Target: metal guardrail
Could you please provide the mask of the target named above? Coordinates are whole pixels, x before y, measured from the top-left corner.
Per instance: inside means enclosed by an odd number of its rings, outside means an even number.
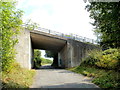
[[[47,33],[54,35],[56,35],[64,38],[75,39],[73,40],[84,42],[96,44],[95,40],[93,39],[88,38],[84,37],[74,34],[66,34],[54,31],[52,31],[52,30],[39,27],[34,30],[36,30]]]
[[[74,34],[66,34],[54,31],[53,31],[49,29],[39,27],[34,29],[35,30],[36,30],[47,33],[54,35],[60,36],[60,37],[72,39],[78,41],[90,43],[95,44],[97,44],[95,40],[93,39],[88,38],[84,37]],[[25,25],[21,25],[24,27],[25,27]]]

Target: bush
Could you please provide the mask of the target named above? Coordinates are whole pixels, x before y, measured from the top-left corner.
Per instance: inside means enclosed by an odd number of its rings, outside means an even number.
[[[40,68],[41,64],[41,51],[37,49],[35,50],[34,51],[34,68]]]
[[[52,61],[48,59],[42,58],[41,57],[41,61],[42,65],[47,64],[52,64]]]
[[[0,46],[0,51],[2,55],[2,71],[10,72],[10,71],[13,67],[12,63],[13,64],[15,60],[15,55],[16,53],[14,47],[15,45],[18,41],[18,39],[12,37],[14,36],[18,34],[19,34],[19,33],[21,26],[22,22],[21,17],[23,12],[21,10],[17,10],[15,7],[15,2],[1,2],[3,1],[0,2],[1,8],[1,14],[0,12],[1,19],[0,17],[1,21],[0,27],[2,31],[0,33],[0,43],[2,43],[2,45],[0,45],[1,47]]]
[[[86,64],[91,65],[95,65],[95,63],[99,61],[99,57],[103,56],[102,55],[102,51],[100,50],[93,50],[88,52],[88,56],[83,59],[83,63]]]
[[[96,50],[89,52],[88,57],[87,56],[83,62],[84,63],[89,65],[93,65],[99,67],[109,69],[116,69],[120,70],[120,50],[118,49],[108,49],[104,51],[94,51]]]

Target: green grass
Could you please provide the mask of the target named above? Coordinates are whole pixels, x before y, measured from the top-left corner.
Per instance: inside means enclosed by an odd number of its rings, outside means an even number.
[[[17,64],[15,64],[15,66],[13,67],[15,67],[12,71],[8,73],[4,72],[2,72],[2,79],[1,80],[3,85],[1,86],[4,88],[30,88],[28,87],[32,84],[33,80],[33,77],[35,73],[35,71],[33,70],[29,70],[22,68]]]
[[[83,64],[82,65],[77,67],[68,69],[69,70],[70,70],[74,72],[82,74],[89,77],[93,77],[93,81],[91,81],[100,87],[103,88],[120,88],[120,81],[119,83],[120,79],[120,72],[112,70],[110,70],[100,69],[93,66],[90,66]]]
[[[48,60],[50,59],[41,58],[41,65],[50,64],[54,63],[52,62],[54,61]]]

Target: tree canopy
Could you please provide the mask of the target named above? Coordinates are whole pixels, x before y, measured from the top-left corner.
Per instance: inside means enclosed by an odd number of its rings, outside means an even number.
[[[90,13],[90,17],[95,20],[94,21],[92,24],[92,25],[96,27],[95,30],[95,32],[99,34],[100,38],[100,45],[108,47],[116,48],[120,47],[120,2],[91,2],[90,4],[86,6],[87,9]]]

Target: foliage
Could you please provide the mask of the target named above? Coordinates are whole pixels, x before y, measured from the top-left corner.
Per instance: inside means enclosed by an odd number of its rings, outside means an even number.
[[[28,87],[32,84],[33,80],[33,77],[35,73],[35,71],[33,70],[29,70],[22,68],[20,68],[19,64],[14,63],[14,65],[13,63],[14,69],[12,69],[12,71],[8,73],[4,72],[2,74],[2,79],[0,79],[1,80],[3,85],[1,86],[4,88],[30,88]]]
[[[120,41],[120,3],[116,2],[98,2],[100,3],[96,2],[90,2],[90,4],[86,6],[87,10],[90,12],[90,16],[93,20],[94,18],[94,22],[91,24],[96,27],[95,32],[95,33],[99,33],[96,35],[98,35],[101,40],[100,39],[100,43],[104,48],[109,47],[115,48],[120,47],[120,43],[119,45]]]
[[[44,56],[49,57],[51,58],[52,56],[53,60],[52,66],[57,67],[58,67],[58,53],[57,52],[49,51],[45,51],[46,53],[46,55]]]
[[[54,53],[50,51],[47,51],[46,49],[45,54],[46,52],[45,57],[51,57],[49,58],[54,57]]]
[[[50,58],[55,56],[56,53],[54,52],[45,50],[45,54],[46,52],[45,57],[50,57]]]
[[[52,61],[48,59],[42,58],[41,59],[41,63],[42,65],[47,64],[52,64]]]
[[[16,10],[15,7],[15,2],[4,2],[0,1],[1,10],[0,14],[1,18],[0,16],[1,22],[0,27],[2,31],[3,32],[0,32],[1,37],[2,35],[1,39],[2,39],[0,43],[2,43],[2,47],[0,47],[2,54],[2,70],[5,71],[9,72],[13,67],[12,63],[14,62],[15,53],[14,46],[17,42],[18,40],[12,37],[19,33],[20,27],[20,26],[22,23],[21,17],[23,12],[20,10]]]
[[[34,61],[35,65],[34,66],[35,68],[39,68],[41,65],[41,51],[37,49],[35,49],[34,52]]]
[[[118,49],[110,49],[112,48],[108,49],[104,51],[98,51],[92,50],[94,51],[89,52],[88,56],[84,59],[83,63],[90,65],[92,65],[96,66],[100,68],[112,69],[116,69],[120,70],[120,50]]]
[[[108,89],[116,88],[120,88],[120,81],[119,83],[120,79],[120,73],[113,70],[111,70],[99,69],[93,66],[90,66],[86,64],[82,64],[79,66],[74,68],[68,69],[74,72],[82,74],[86,76],[94,78],[92,80],[93,84],[94,83],[100,87],[103,88],[110,88]]]
[[[37,28],[38,28],[39,24],[34,22],[30,19],[26,21],[25,24],[25,28],[29,30],[33,30]]]

